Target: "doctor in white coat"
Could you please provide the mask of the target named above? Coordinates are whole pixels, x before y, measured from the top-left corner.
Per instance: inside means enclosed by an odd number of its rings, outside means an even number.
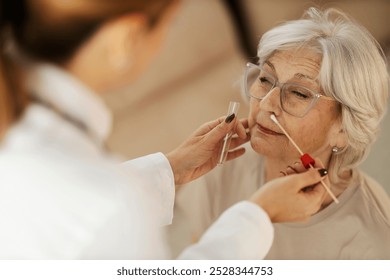
[[[9,1],[1,0],[1,48],[11,41],[17,45],[12,51],[1,52],[0,85],[0,128],[2,135],[0,154],[0,259],[125,259],[170,258],[159,227],[172,223],[175,185],[186,183],[206,173],[216,165],[219,147],[225,134],[232,130],[239,136],[232,142],[233,149],[247,141],[246,121],[239,122],[233,115],[204,124],[182,145],[167,155],[157,153],[120,164],[119,160],[105,151],[104,146],[112,125],[111,114],[100,99],[99,94],[120,85],[126,80],[135,80],[149,64],[158,49],[177,6],[176,1],[118,1],[72,0],[68,1],[40,0]],[[248,201],[242,202],[227,210],[199,241],[184,252],[180,258],[253,259],[263,258],[271,246],[273,235],[272,221],[291,221],[307,219],[320,208],[324,193],[318,183],[322,178],[316,169],[302,174],[296,174],[270,182],[268,188],[263,188]],[[239,148],[229,153],[228,160],[241,156],[245,151]],[[302,187],[316,185],[311,193],[301,192]]]

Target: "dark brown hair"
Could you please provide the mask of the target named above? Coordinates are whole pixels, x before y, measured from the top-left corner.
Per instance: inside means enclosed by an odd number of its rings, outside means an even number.
[[[146,15],[149,20],[150,27],[154,25],[163,13],[162,12],[173,0],[70,0],[66,1],[56,0],[1,0],[5,15],[12,29],[15,39],[25,52],[32,56],[40,59],[58,63],[66,62],[87,38],[103,23],[108,20],[129,13],[142,13]]]
[[[54,0],[0,0],[0,122],[0,137],[11,123],[20,116],[27,104],[26,95],[22,93],[16,67],[4,52],[4,43],[10,35],[22,51],[33,58],[58,64],[66,62],[76,51],[94,32],[101,24],[113,18],[130,13],[141,13],[147,16],[149,26],[153,27],[160,18],[164,11],[174,0],[70,0],[66,1]]]

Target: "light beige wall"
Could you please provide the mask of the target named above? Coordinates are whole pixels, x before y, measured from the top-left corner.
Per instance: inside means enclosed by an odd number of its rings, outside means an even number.
[[[388,0],[300,0],[242,0],[243,9],[246,14],[252,40],[252,44],[257,45],[259,39],[263,33],[277,24],[285,21],[299,18],[302,14],[304,10],[312,6],[326,8],[332,7],[340,9],[349,14],[356,20],[370,31],[379,42],[384,42],[390,40],[390,1]]]
[[[158,151],[167,152],[176,147],[185,139],[200,125],[225,114],[230,100],[240,100],[239,89],[236,85],[244,66],[244,59],[238,46],[238,42],[230,16],[221,0],[184,0],[177,17],[173,23],[167,39],[159,55],[153,65],[138,82],[118,92],[106,95],[106,101],[114,112],[115,124],[113,133],[109,141],[109,147],[114,151],[128,158],[139,156]],[[241,116],[245,116],[246,112],[241,109]]]

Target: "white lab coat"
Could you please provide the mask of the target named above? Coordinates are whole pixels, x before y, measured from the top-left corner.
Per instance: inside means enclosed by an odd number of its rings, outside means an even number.
[[[111,115],[100,99],[72,76],[53,66],[40,64],[32,67],[27,80],[31,93],[38,102],[33,102],[18,123],[11,129],[2,142],[0,153],[0,259],[125,259],[170,258],[159,228],[172,222],[174,196],[174,178],[169,162],[163,154],[159,153],[119,164],[118,160],[104,150],[103,146],[111,127]],[[248,202],[241,202],[230,209],[208,230],[198,243],[185,250],[180,258],[199,259],[256,259],[264,257],[272,244],[273,228],[266,213],[256,205]]]

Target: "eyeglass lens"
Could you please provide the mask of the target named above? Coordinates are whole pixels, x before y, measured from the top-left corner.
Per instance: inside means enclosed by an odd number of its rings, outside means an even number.
[[[303,87],[296,84],[291,84],[287,83],[282,85],[280,93],[281,106],[284,111],[295,116],[303,116],[308,110],[312,104],[315,98],[315,94],[309,90]],[[245,93],[254,98],[258,99],[262,99],[277,85],[277,81],[275,77],[263,69],[256,67],[252,66],[247,69],[246,90],[250,92]]]

